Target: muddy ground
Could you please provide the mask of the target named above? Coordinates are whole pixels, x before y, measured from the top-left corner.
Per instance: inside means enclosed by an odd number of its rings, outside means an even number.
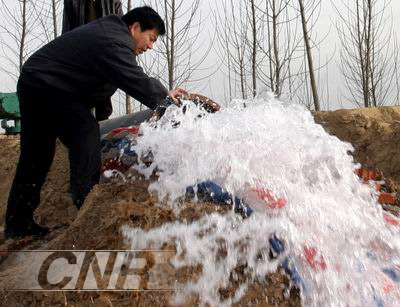
[[[9,289],[23,277],[29,263],[8,252],[11,249],[80,250],[123,250],[129,248],[123,241],[120,232],[121,225],[128,225],[150,229],[175,220],[190,222],[198,219],[207,213],[214,212],[225,213],[228,209],[209,203],[184,203],[185,209],[177,215],[173,210],[156,206],[157,200],[147,192],[148,182],[144,180],[125,184],[118,183],[98,185],[90,193],[82,209],[78,212],[72,203],[68,193],[69,175],[66,149],[58,143],[55,159],[48,177],[42,191],[42,202],[35,214],[37,222],[52,228],[52,233],[42,240],[8,241],[1,240],[0,261],[0,289]],[[400,107],[379,108],[350,110],[341,110],[333,112],[319,112],[314,114],[316,122],[322,124],[327,131],[354,145],[354,159],[365,167],[382,172],[387,182],[387,191],[395,193],[400,193]],[[22,292],[0,291],[0,304],[6,306],[168,306],[170,297],[174,294],[170,291],[101,292]],[[237,306],[300,306],[299,292],[293,288],[288,290],[289,282],[283,274],[278,272],[252,284],[250,289]],[[0,232],[4,227],[4,217],[7,199],[18,159],[19,145],[19,137],[0,135]],[[180,281],[195,279],[202,268],[183,268],[174,274],[173,278]],[[221,297],[229,297],[232,293],[232,289],[220,289]],[[195,297],[190,297],[186,303],[187,307],[195,305],[199,300]],[[243,268],[238,268],[239,280],[244,280]],[[152,255],[143,252],[142,256],[151,262]],[[140,283],[141,290],[149,285]]]

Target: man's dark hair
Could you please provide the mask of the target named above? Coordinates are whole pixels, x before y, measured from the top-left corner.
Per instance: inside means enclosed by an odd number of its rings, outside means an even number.
[[[165,33],[165,26],[164,22],[158,13],[151,8],[151,7],[145,6],[139,7],[134,9],[130,11],[121,18],[128,26],[134,24],[135,22],[139,22],[142,32],[148,30],[156,29],[162,37]]]

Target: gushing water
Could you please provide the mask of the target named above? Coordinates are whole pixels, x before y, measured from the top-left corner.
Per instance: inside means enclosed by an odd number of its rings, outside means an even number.
[[[233,213],[223,216],[211,214],[190,225],[174,223],[146,232],[138,228],[123,230],[133,249],[160,247],[164,242],[175,243],[178,249],[173,265],[180,266],[203,264],[202,276],[196,281],[183,285],[187,291],[198,293],[202,302],[215,306],[232,304],[245,294],[248,284],[243,284],[230,299],[222,301],[217,290],[227,287],[232,272],[240,265],[246,264],[246,273],[253,280],[275,270],[283,262],[301,291],[303,306],[394,306],[400,302],[400,252],[400,229],[396,222],[387,223],[371,187],[361,182],[354,172],[357,167],[349,154],[353,147],[326,133],[323,128],[315,123],[311,114],[299,105],[279,102],[270,95],[249,101],[235,101],[232,106],[214,114],[206,114],[189,104],[184,115],[181,108],[169,108],[157,127],[151,124],[142,124],[142,135],[134,149],[140,156],[152,152],[155,162],[149,167],[139,165],[139,170],[148,176],[156,169],[160,178],[149,187],[163,200],[168,200],[174,204],[185,195],[187,187],[211,180],[249,205],[255,212],[246,220]],[[285,246],[272,260],[270,254],[273,241]],[[178,292],[175,303],[182,301],[183,292]],[[222,247],[227,252],[221,261],[220,253]]]

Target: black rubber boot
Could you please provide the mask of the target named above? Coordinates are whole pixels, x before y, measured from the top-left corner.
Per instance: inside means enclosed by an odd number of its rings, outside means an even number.
[[[19,176],[15,178],[10,192],[6,214],[4,235],[5,239],[17,239],[29,236],[43,237],[48,233],[48,229],[36,224],[33,218],[33,214],[40,201],[40,190],[41,184],[34,185],[34,184],[19,183]]]

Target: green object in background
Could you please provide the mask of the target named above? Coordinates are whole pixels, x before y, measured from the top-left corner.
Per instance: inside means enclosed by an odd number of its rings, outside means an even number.
[[[20,133],[20,116],[19,101],[16,93],[0,93],[0,119],[2,119],[1,123],[1,127],[6,130],[6,134],[16,134]],[[12,120],[14,121],[14,126],[8,126],[7,121]]]

